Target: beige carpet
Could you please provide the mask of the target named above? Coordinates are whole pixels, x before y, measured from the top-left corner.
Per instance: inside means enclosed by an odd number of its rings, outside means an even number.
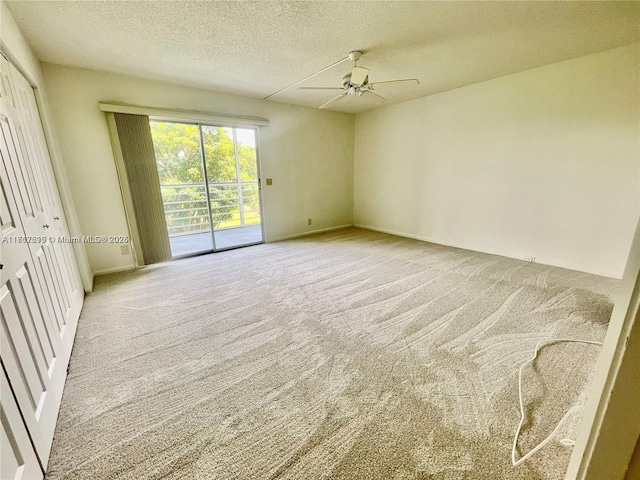
[[[135,272],[97,278],[95,293],[88,295],[79,325],[49,467],[48,479],[562,479],[571,451],[556,440],[521,467],[510,464],[511,441],[518,421],[517,370],[539,340],[560,337],[603,340],[612,306],[616,280],[357,229],[347,230],[167,263]],[[600,347],[568,344],[547,347],[524,376],[527,418],[519,448],[525,452],[544,438],[570,407],[583,398]],[[562,431],[563,436],[573,436],[577,417]]]

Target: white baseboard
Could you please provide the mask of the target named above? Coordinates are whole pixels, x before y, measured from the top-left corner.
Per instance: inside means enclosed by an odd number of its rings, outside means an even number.
[[[114,273],[135,270],[135,266],[133,265],[126,265],[128,266],[123,266],[104,269],[96,271],[93,272],[93,277]]]
[[[485,248],[485,247],[474,245],[455,244],[437,239],[415,235],[383,228],[360,224],[353,224],[354,227],[385,233],[441,245],[464,249],[488,254],[497,255],[520,260],[524,260],[525,255],[517,253]],[[541,257],[536,257],[536,263],[564,268],[616,279],[620,279],[622,276],[621,272],[616,272],[594,268],[587,266],[574,264],[558,260]]]
[[[347,224],[343,225],[314,230],[285,236],[277,237],[264,242],[269,243],[292,239],[312,235],[321,233],[326,232],[339,230],[353,227],[353,224]]]

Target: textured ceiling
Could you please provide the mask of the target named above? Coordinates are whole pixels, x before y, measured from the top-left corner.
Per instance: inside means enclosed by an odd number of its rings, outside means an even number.
[[[6,1],[8,6],[35,53],[42,61],[139,76],[248,96],[262,98],[335,62],[352,50],[364,50],[359,64],[370,69],[370,81],[374,82],[406,77],[419,79],[421,85],[394,89],[381,87],[375,91],[389,98],[387,104],[419,97],[603,50],[640,41],[640,2],[412,2],[203,1]],[[301,91],[295,87],[275,96],[271,100],[317,107],[336,95],[332,92]],[[342,75],[350,70],[350,62],[345,62],[302,84],[306,86],[340,86]],[[349,98],[331,105],[332,110],[357,112],[377,107],[379,103],[370,98]]]

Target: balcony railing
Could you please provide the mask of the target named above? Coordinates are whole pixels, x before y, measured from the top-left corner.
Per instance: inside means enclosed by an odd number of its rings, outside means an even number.
[[[166,220],[170,236],[210,231],[211,227],[207,205],[206,187],[204,183],[192,183],[190,184],[167,184],[161,185],[161,189]],[[209,195],[214,230],[260,224],[259,186],[257,182],[242,182],[241,184],[235,183],[209,183]]]

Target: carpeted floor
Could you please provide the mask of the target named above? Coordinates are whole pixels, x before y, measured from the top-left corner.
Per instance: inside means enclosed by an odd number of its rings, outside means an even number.
[[[571,450],[557,441],[574,433],[578,418],[572,419],[559,437],[522,466],[510,465],[511,444],[518,421],[517,370],[539,340],[558,337],[603,340],[611,310],[616,280],[357,229],[346,230],[178,261],[96,279],[96,291],[88,296],[80,321],[46,479],[484,479],[562,479]],[[524,453],[545,437],[571,406],[582,401],[599,351],[599,346],[559,344],[546,347],[524,377],[527,420],[519,446]]]

